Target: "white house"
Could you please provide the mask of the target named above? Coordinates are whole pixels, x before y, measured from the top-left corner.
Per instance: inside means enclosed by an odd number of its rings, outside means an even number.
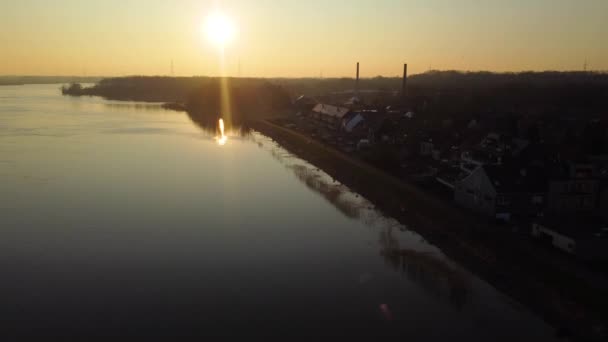
[[[529,172],[525,169],[493,165],[485,165],[474,168],[469,175],[458,181],[454,185],[454,199],[459,205],[470,209],[481,214],[501,220],[509,221],[513,215],[524,218],[532,218],[537,217],[544,207],[544,199],[546,195],[546,184],[543,173],[533,170]]]
[[[333,128],[338,128],[342,125],[342,121],[350,112],[350,108],[342,107],[319,103],[313,107],[312,112],[313,118],[325,123],[329,126]]]

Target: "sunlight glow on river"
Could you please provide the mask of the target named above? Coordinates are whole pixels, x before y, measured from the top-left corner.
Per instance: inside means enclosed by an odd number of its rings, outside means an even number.
[[[219,121],[219,127],[220,135],[217,139],[219,145],[222,146],[226,144],[228,139],[228,138],[225,134],[225,128],[223,119],[220,118]]]

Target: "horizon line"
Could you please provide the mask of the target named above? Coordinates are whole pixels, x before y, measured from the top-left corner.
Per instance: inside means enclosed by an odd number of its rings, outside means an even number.
[[[0,74],[0,78],[17,77],[42,77],[51,78],[55,77],[60,78],[100,78],[104,79],[109,78],[148,77],[185,78],[207,77],[208,78],[220,78],[224,77],[229,78],[254,79],[331,79],[356,78],[351,75],[335,76],[326,76],[322,77],[316,76],[234,76],[204,75],[198,75],[194,74],[190,75],[147,74],[104,75],[84,75],[36,74]],[[438,69],[431,69],[420,73],[409,74],[408,77],[435,72],[454,72],[466,74],[470,73],[511,74],[542,73],[577,73],[600,74],[607,74],[608,70],[556,70],[552,69],[538,70],[503,71],[481,70]],[[360,79],[389,78],[402,78],[402,75],[397,74],[389,76],[385,75],[380,75],[360,77]]]

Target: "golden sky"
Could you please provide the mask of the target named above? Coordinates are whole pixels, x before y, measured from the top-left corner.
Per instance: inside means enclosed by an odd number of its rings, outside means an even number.
[[[169,75],[172,59],[176,75],[218,75],[220,67],[218,50],[201,32],[207,15],[218,8],[238,25],[237,38],[224,50],[227,74],[256,77],[312,77],[353,76],[355,62],[361,62],[361,77],[392,76],[401,74],[402,64],[407,62],[412,73],[435,69],[512,71],[535,70],[581,70],[586,60],[592,70],[608,70],[608,0],[307,0],[243,0],[221,1],[187,0],[1,0],[0,5],[0,75]]]

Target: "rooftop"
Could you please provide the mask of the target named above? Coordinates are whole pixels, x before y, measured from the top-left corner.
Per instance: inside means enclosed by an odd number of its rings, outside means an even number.
[[[315,105],[313,109],[313,112],[319,113],[321,114],[330,116],[338,119],[342,119],[345,115],[349,113],[350,109],[345,107],[342,107],[320,103],[316,105]]]

